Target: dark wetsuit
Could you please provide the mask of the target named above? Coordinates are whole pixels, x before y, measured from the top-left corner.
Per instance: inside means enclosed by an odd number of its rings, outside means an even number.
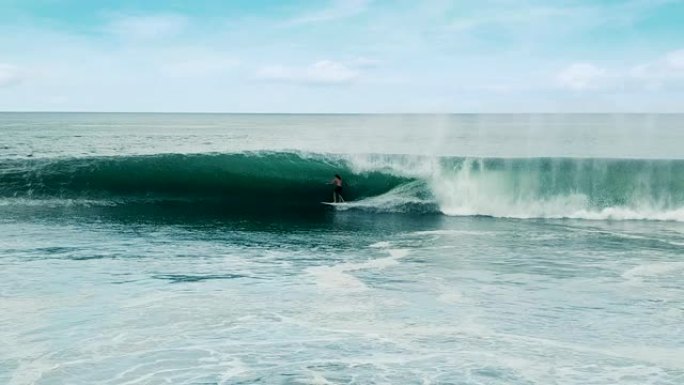
[[[332,181],[335,185],[334,190],[335,197],[335,201],[344,201],[341,194],[343,189],[342,184],[343,183],[341,178],[336,178]]]

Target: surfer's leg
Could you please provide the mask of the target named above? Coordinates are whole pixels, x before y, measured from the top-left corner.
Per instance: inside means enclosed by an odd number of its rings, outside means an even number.
[[[344,202],[344,201],[341,194],[342,188],[341,186],[336,186],[333,193],[335,202],[338,203]]]

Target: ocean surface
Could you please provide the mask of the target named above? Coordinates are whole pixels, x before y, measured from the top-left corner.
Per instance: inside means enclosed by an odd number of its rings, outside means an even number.
[[[684,115],[333,115],[0,113],[0,384],[479,384],[589,384],[684,385]],[[345,205],[329,206],[333,189],[328,183],[336,172],[344,178]]]

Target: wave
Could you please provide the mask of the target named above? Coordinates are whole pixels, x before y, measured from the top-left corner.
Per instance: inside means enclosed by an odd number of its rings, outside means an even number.
[[[320,201],[330,201],[332,189],[328,183],[336,172],[352,176],[345,161],[340,157],[309,154],[259,152],[230,154],[171,154],[140,156],[18,160],[0,160],[0,195],[5,203],[66,202],[76,206],[78,201],[106,205],[192,203],[230,208],[262,208],[269,207],[320,208]],[[407,181],[407,178],[375,172],[366,172],[349,178],[345,193],[346,199],[355,200],[380,194]]]
[[[326,184],[336,172],[344,176],[346,185],[343,195],[349,203],[336,209],[372,212],[436,213],[454,216],[483,216],[521,218],[557,218],[684,221],[684,160],[536,158],[503,159],[495,158],[434,157],[397,155],[338,155],[282,152],[254,152],[229,154],[172,154],[140,156],[12,160],[0,160],[0,206],[54,204],[60,202],[123,206],[136,205],[162,207],[179,203],[228,212],[291,209],[301,213],[330,210],[318,202],[331,200],[331,186]]]

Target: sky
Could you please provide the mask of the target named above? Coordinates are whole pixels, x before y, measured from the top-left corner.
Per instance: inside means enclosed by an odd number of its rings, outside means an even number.
[[[517,112],[684,112],[684,0],[482,0],[395,0],[307,0],[144,0],[0,0],[0,111],[263,112],[306,113],[466,113]]]

